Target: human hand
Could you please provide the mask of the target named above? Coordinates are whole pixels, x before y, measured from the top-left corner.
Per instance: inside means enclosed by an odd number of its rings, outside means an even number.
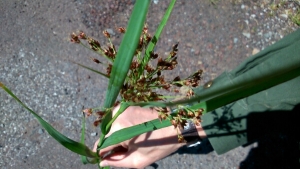
[[[99,155],[102,157],[105,154],[112,151],[113,153],[107,156],[101,161],[100,166],[102,167],[106,166],[110,166],[132,168],[141,168],[145,167],[158,160],[163,158],[172,153],[181,147],[185,145],[185,143],[178,143],[177,132],[173,125],[165,128],[142,134],[131,139],[123,142],[116,145],[110,146],[101,150]],[[132,106],[127,108],[115,121],[112,125],[110,131],[107,136],[108,136],[115,132],[115,131],[145,122],[158,118],[158,113],[155,109],[136,107]],[[119,108],[119,106],[114,109],[113,114],[114,116]],[[94,146],[94,152],[96,150],[99,139]]]

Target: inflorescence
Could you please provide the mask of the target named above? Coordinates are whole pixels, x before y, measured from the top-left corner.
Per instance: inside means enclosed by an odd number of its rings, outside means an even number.
[[[166,97],[156,91],[163,90],[174,93],[178,95],[181,88],[185,88],[185,97],[189,98],[193,96],[194,94],[193,88],[198,86],[202,75],[202,70],[199,70],[186,78],[182,79],[178,76],[171,80],[166,80],[163,74],[164,71],[170,71],[175,69],[178,63],[177,56],[179,43],[174,44],[167,57],[163,58],[153,51],[152,51],[147,55],[145,54],[142,58],[142,52],[146,53],[146,48],[151,41],[152,37],[148,32],[147,26],[144,26],[138,45],[136,49],[135,56],[130,66],[127,78],[126,78],[123,86],[120,91],[120,95],[122,99],[122,102],[138,102],[161,101],[171,101]],[[70,41],[76,44],[80,44],[92,50],[105,57],[108,61],[106,69],[106,74],[109,78],[111,74],[112,67],[117,54],[116,46],[112,43],[110,34],[107,30],[103,31],[103,35],[108,39],[109,43],[106,47],[100,45],[99,41],[98,41],[93,38],[88,36],[82,31],[78,33],[72,33],[70,37]],[[170,115],[169,109],[165,108],[155,108],[159,113],[158,118],[162,120],[169,119],[172,124],[175,128],[180,129],[184,127],[187,119],[192,119],[195,124],[199,125],[201,121],[201,116],[204,109],[194,110],[183,106],[179,106],[175,114]],[[99,109],[86,109],[82,111],[88,116],[95,114],[97,118],[94,123],[94,126],[99,126],[106,111],[95,111]],[[103,64],[99,59],[91,58],[92,61],[98,64]],[[117,29],[119,33],[124,33],[126,32],[125,28],[121,27]],[[178,138],[179,142],[184,142],[183,138],[179,133]],[[156,59],[156,64],[154,64]]]

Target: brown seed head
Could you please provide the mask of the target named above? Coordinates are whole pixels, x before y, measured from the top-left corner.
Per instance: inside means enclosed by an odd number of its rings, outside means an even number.
[[[171,51],[170,54],[171,57],[175,57],[177,53],[178,52]]]
[[[95,127],[99,126],[99,124],[103,121],[100,119],[96,119],[98,120],[95,120],[93,124]]]
[[[172,50],[176,52],[178,51],[178,47],[179,43],[178,41],[174,46],[173,44]]]
[[[184,135],[179,134],[178,137],[178,142],[181,143],[185,143],[186,141],[183,136]]]
[[[175,121],[174,119],[172,122],[172,125],[175,127],[173,128],[177,128],[177,123],[176,122],[173,124],[173,121]]]
[[[92,58],[93,61],[98,64],[101,63],[98,59],[94,58]]]
[[[95,113],[97,114],[96,115],[103,117],[101,116],[105,115],[106,112],[104,111],[99,111]]]
[[[106,30],[104,31],[103,32],[103,33],[106,38],[110,38],[110,35],[108,31]]]
[[[80,41],[77,35],[73,32],[70,36],[71,37],[70,41],[74,43],[80,43]]]
[[[83,110],[83,112],[87,115],[85,116],[90,116],[92,113],[92,109],[90,108],[86,109]]]
[[[80,39],[87,39],[87,38],[86,34],[82,31],[80,31],[78,37]]]
[[[156,59],[158,56],[158,54],[153,52],[153,50],[150,54],[150,58],[152,59]]]
[[[157,71],[157,76],[161,76],[161,71]]]
[[[112,64],[108,64],[110,65],[107,67],[107,74],[109,77],[112,69]]]
[[[174,78],[173,81],[173,82],[176,81],[180,81],[180,77],[178,76]]]
[[[191,111],[188,112],[188,117],[194,117],[196,115]]]
[[[146,34],[148,33],[148,28],[146,24],[143,29],[143,33]]]
[[[120,33],[125,33],[126,31],[127,30],[123,27],[119,27],[118,30]]]

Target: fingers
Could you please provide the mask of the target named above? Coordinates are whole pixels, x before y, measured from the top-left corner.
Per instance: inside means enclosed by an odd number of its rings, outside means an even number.
[[[99,156],[102,158],[106,158],[107,156],[111,156],[112,154],[115,155],[119,155],[128,151],[128,147],[125,142],[118,144],[109,146],[100,150],[99,152]],[[99,139],[95,142],[93,150],[95,152],[97,151],[97,147],[99,142]]]
[[[100,162],[100,166],[102,167],[109,166],[119,167],[130,168],[143,168],[149,165],[158,160],[159,156],[152,156],[150,152],[150,154],[145,154],[135,150],[134,148],[134,150],[122,151],[117,152],[105,158]]]
[[[113,154],[106,158],[101,161],[100,164],[101,167],[110,166],[118,167],[133,168],[143,168],[152,163],[152,160],[147,161],[147,157],[142,157],[142,155],[136,152],[121,152]]]
[[[96,152],[97,150],[97,146],[99,142],[99,138],[94,144],[93,151]]]

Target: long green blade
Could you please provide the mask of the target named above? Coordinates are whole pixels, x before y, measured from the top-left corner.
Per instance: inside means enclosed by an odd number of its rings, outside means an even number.
[[[141,33],[142,28],[143,28],[150,0],[137,0],[135,3],[134,8],[127,27],[126,32],[122,41],[115,60],[112,68],[111,77],[109,81],[108,88],[104,105],[107,108],[111,107],[114,103],[117,97],[126,77],[134,55],[136,48],[138,44]]]
[[[109,76],[108,75],[94,69],[84,65],[77,63],[76,64],[86,69],[101,75],[107,78],[109,78]]]
[[[80,155],[87,156],[85,157],[97,158],[97,157],[96,153],[91,150],[86,146],[80,143],[68,138],[59,132],[55,129],[48,123],[44,120],[37,114],[18,99],[5,85],[0,82],[0,87],[5,91],[12,97],[20,104],[32,114],[39,122],[50,135],[62,145],[68,149]]]
[[[170,121],[166,120],[161,121],[157,119],[148,122],[127,128],[120,130],[116,132],[109,136],[110,137],[105,138],[104,142],[100,147],[101,149],[107,147],[111,145],[114,145],[144,133],[158,129],[170,126],[171,125]]]
[[[127,75],[138,44],[142,29],[144,25],[145,20],[149,5],[150,0],[139,0],[135,2],[134,8],[127,27],[126,32],[122,41],[120,47],[113,65],[107,91],[105,100],[104,105],[105,108],[110,108],[115,102],[120,90],[124,83],[125,79]],[[106,126],[112,118],[111,113],[108,113],[104,118],[101,125],[101,130],[102,134],[100,140],[104,139],[105,134],[103,133],[108,133],[109,129],[110,128],[106,129]]]
[[[142,62],[141,66],[139,68],[139,73],[142,73],[144,69],[146,64],[149,62],[150,58],[150,53],[153,52],[155,46],[158,41],[159,38],[170,16],[176,2],[176,0],[172,0],[169,5],[158,27],[153,37],[147,47],[146,52],[145,50],[145,55]]]

